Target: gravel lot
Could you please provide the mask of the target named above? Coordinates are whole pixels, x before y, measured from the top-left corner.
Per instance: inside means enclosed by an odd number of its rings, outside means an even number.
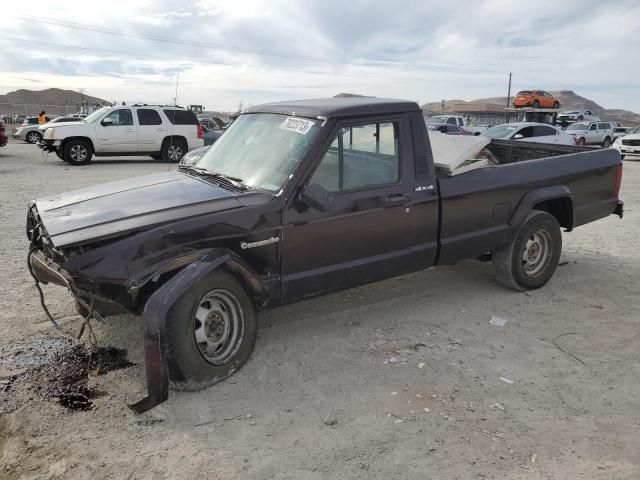
[[[28,199],[131,176],[161,171],[169,167],[146,158],[95,160],[85,167],[69,167],[51,154],[46,161],[35,146],[12,142],[0,151],[0,410],[0,478],[155,479],[173,478],[208,479],[448,479],[487,478],[532,479],[640,479],[640,362],[637,349],[640,342],[640,250],[636,247],[640,231],[640,163],[625,162],[622,191],[627,213],[622,221],[613,216],[564,235],[563,265],[545,288],[529,293],[514,293],[496,284],[491,263],[467,262],[399,278],[262,313],[257,347],[249,363],[228,381],[197,393],[172,392],[168,402],[141,416],[124,406],[144,394],[141,319],[129,316],[110,317],[108,326],[95,327],[100,344],[126,348],[136,366],[90,379],[90,384],[103,392],[90,412],[72,412],[39,396],[24,369],[29,363],[47,361],[46,350],[60,335],[46,320],[26,268],[27,243],[23,228]],[[65,329],[76,331],[81,323],[67,294],[60,287],[45,287],[49,306]],[[488,324],[493,315],[508,319],[503,327]]]

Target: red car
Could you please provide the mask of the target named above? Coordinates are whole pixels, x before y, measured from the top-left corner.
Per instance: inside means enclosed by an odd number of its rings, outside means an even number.
[[[1,121],[0,122],[0,147],[4,147],[8,142],[8,137],[6,133],[5,123]]]
[[[560,108],[560,102],[551,94],[543,90],[523,90],[516,94],[513,101],[513,106],[517,108],[522,107],[545,108],[553,108],[555,109]]]

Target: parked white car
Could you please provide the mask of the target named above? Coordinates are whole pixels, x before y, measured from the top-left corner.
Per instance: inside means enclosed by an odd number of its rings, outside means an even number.
[[[602,119],[594,114],[589,110],[574,110],[562,112],[557,115],[556,122],[562,125],[566,125],[571,123],[587,121],[589,122],[594,121],[599,121]]]
[[[55,118],[44,124],[38,126],[38,131],[42,134],[45,130],[51,126],[58,126],[55,124],[62,123],[78,122],[82,119],[74,117],[68,116],[60,116]]]
[[[612,144],[614,128],[610,122],[579,122],[569,125],[564,131],[575,138],[576,144],[581,145],[600,145],[605,148],[607,148]]]
[[[617,138],[613,144],[612,147],[617,149],[620,153],[622,158],[625,158],[626,155],[640,155],[640,127],[636,127],[629,130],[629,132],[624,136]]]
[[[509,140],[519,140],[532,142],[571,145],[575,145],[574,138],[558,128],[544,123],[522,122],[517,122],[498,125],[490,128],[481,134],[486,137],[494,139]]]
[[[136,105],[103,107],[80,121],[51,125],[44,131],[42,141],[38,144],[46,151],[53,151],[62,159],[73,165],[82,165],[88,163],[93,156],[136,156],[147,155],[169,162],[179,162],[187,151],[204,146],[202,128],[193,112],[180,107],[166,106]]]

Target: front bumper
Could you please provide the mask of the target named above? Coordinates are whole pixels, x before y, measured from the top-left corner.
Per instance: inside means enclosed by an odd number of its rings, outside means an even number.
[[[44,139],[38,142],[37,143],[38,147],[45,151],[51,152],[55,152],[58,148],[60,146],[61,142],[60,140],[54,140]]]

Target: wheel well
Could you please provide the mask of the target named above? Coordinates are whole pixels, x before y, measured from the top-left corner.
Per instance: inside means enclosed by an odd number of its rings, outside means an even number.
[[[546,212],[554,216],[558,222],[560,226],[566,229],[566,231],[571,231],[573,228],[573,207],[572,200],[568,197],[560,197],[539,202],[533,206],[533,209]]]
[[[66,145],[69,141],[74,140],[80,140],[84,141],[88,143],[93,153],[95,154],[95,148],[93,143],[91,139],[87,137],[75,136],[77,137],[69,137],[64,139],[61,144],[60,149],[63,152]]]
[[[184,136],[176,135],[172,135],[174,136],[169,136],[165,137],[162,143],[162,147],[164,148],[165,144],[170,142],[173,143],[181,142],[185,145],[189,145],[185,137]]]

